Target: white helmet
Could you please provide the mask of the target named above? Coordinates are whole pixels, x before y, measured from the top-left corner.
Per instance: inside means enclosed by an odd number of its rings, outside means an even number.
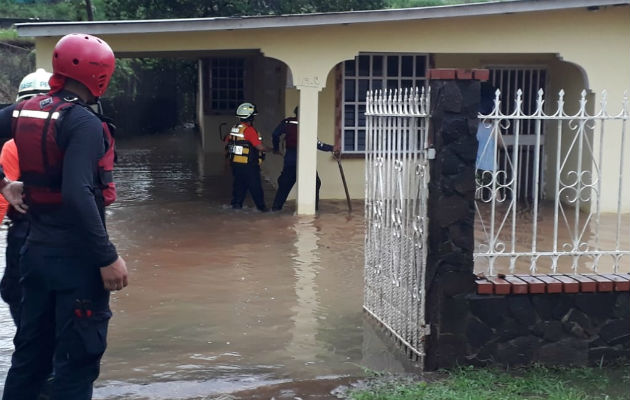
[[[36,71],[25,76],[22,80],[19,86],[16,102],[22,101],[39,94],[48,92],[50,89],[49,80],[52,74],[39,67]]]
[[[247,102],[246,102],[239,105],[236,111],[236,116],[243,120],[245,120],[251,117],[252,116],[257,114],[256,106],[254,104]]]

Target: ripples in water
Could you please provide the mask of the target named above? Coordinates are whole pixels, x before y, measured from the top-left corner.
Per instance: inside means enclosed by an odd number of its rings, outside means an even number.
[[[122,291],[113,293],[111,305],[114,315],[110,325],[108,350],[104,357],[95,395],[99,399],[191,399],[282,383],[313,380],[323,376],[363,376],[363,365],[378,370],[384,361],[389,369],[398,362],[386,361],[390,353],[366,324],[362,311],[364,221],[360,211],[349,217],[345,210],[345,202],[323,201],[318,218],[294,217],[290,203],[283,212],[260,214],[249,204],[243,211],[233,211],[228,207],[231,190],[231,174],[224,167],[222,155],[202,155],[189,131],[179,134],[120,140],[119,161],[115,173],[120,199],[107,210],[109,234],[127,262],[130,274],[130,286]],[[8,311],[2,308],[0,337],[0,383],[4,380],[9,363],[13,330]],[[265,183],[265,197],[270,204],[274,191],[268,179]],[[354,210],[362,210],[361,204],[357,203]]]

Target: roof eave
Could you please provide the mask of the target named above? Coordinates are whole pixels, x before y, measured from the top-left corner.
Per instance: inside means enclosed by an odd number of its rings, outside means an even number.
[[[549,11],[576,8],[593,8],[618,5],[630,5],[630,0],[534,0],[524,1],[493,2],[417,8],[356,11],[347,12],[269,16],[223,17],[210,18],[147,20],[58,22],[28,23],[15,24],[19,35],[36,37],[45,36],[59,36],[74,32],[97,34],[155,33],[229,30],[301,27],[386,22],[463,17],[517,13]]]

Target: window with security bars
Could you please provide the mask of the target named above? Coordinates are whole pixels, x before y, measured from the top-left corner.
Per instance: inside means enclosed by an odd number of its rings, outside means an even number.
[[[372,90],[422,87],[426,85],[426,75],[428,60],[428,55],[422,54],[362,53],[353,60],[347,60],[343,64],[342,112],[341,137],[342,148],[344,153],[363,153],[365,149],[366,120],[365,116],[367,91]]]
[[[238,105],[244,101],[244,80],[245,58],[216,58],[211,60],[210,65],[210,107],[211,111],[217,113],[232,112]]]

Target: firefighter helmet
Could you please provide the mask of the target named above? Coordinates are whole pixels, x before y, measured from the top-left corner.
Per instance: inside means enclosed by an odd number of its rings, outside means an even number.
[[[101,97],[106,90],[115,68],[115,59],[113,51],[107,43],[101,39],[91,35],[75,33],[66,35],[59,40],[54,48],[52,61],[53,73],[61,75],[75,80],[85,85],[92,94],[96,97]]]
[[[239,105],[236,111],[236,116],[240,118],[242,120],[246,120],[253,116],[258,114],[257,113],[256,107],[253,103],[246,102]]]
[[[30,73],[23,78],[19,85],[16,103],[42,93],[46,93],[50,90],[49,81],[52,74],[46,71],[42,68],[38,68],[34,73]]]

